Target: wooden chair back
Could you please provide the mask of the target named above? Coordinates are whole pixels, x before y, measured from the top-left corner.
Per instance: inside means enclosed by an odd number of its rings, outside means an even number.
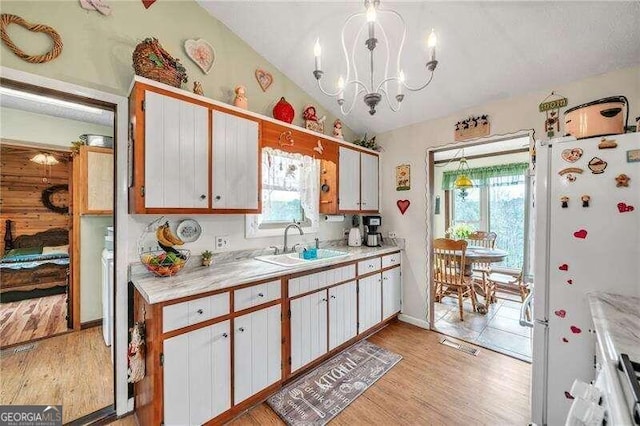
[[[468,244],[465,240],[456,240],[442,238],[434,240],[433,244],[434,254],[434,281],[436,284],[464,286],[464,269],[466,248]]]
[[[496,232],[474,231],[466,240],[469,245],[476,246],[493,249],[495,247],[495,243],[497,236]]]

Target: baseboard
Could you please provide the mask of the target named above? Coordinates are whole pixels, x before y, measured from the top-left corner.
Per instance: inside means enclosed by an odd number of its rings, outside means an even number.
[[[399,314],[398,316],[398,320],[411,324],[424,329],[430,330],[430,326],[429,322],[424,320],[409,316],[405,314]]]
[[[103,319],[101,318],[99,319],[98,319],[81,323],[81,329],[84,329],[100,326],[102,325]]]

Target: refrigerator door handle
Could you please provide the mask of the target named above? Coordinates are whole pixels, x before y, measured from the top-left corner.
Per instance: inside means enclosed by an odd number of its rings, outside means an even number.
[[[531,309],[531,305],[533,298],[533,291],[531,291],[522,304],[520,312],[520,317],[519,322],[521,326],[526,327],[533,328],[534,325],[532,312]],[[528,315],[531,319],[527,319]]]

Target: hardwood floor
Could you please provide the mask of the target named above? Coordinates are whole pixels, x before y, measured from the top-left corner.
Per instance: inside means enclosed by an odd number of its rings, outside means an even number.
[[[20,343],[55,335],[67,331],[66,317],[66,294],[54,295],[0,304],[0,349]]]
[[[395,322],[368,339],[372,342],[402,355],[404,359],[393,368],[333,420],[331,425],[394,425],[525,425],[529,423],[529,402],[530,364],[484,349],[475,357],[439,344],[442,335],[400,322]],[[264,402],[230,423],[235,426],[254,425],[284,425],[280,419]],[[131,416],[115,422],[120,426],[135,426],[135,420]]]
[[[49,338],[34,343],[37,347],[28,351],[14,353],[12,349],[4,350],[0,355],[0,405],[17,404],[30,404],[63,405],[63,423],[68,422],[112,404],[114,400],[113,373],[110,350],[104,343],[102,336],[102,326],[83,330]]]

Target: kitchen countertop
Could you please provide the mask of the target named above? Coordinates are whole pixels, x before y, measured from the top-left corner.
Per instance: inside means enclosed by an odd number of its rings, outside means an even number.
[[[603,347],[606,357],[616,364],[620,353],[627,353],[632,360],[638,362],[640,358],[640,297],[636,297],[602,292],[588,292],[588,298],[596,333]]]
[[[358,260],[373,256],[386,254],[400,251],[399,246],[363,247],[340,247],[336,249],[350,253],[348,257],[331,258],[310,264],[304,264],[288,268],[253,259],[247,259],[206,267],[198,267],[186,270],[173,277],[156,277],[146,270],[140,273],[132,273],[131,280],[139,292],[149,304],[153,304],[227,288],[258,281],[270,279],[314,269]]]

